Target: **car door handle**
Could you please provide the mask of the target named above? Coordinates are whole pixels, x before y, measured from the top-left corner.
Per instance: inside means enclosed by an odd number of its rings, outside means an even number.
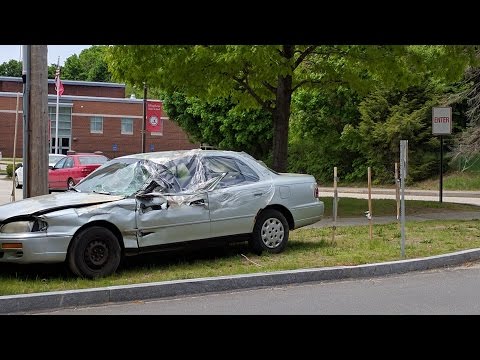
[[[254,197],[259,197],[263,195],[263,193],[254,193]]]
[[[199,200],[195,200],[191,202],[190,201],[190,205],[201,206],[207,206],[207,204],[204,199],[197,199]]]

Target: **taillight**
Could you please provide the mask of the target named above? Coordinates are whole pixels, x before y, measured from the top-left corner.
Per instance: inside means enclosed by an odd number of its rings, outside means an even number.
[[[314,196],[315,198],[319,198],[320,196],[319,192],[320,194],[320,191],[318,185],[319,184],[315,184],[314,189]]]

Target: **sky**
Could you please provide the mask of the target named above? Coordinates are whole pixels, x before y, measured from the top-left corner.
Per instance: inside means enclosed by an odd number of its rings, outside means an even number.
[[[72,55],[75,54],[79,55],[81,51],[85,49],[90,47],[92,45],[48,45],[48,65],[56,64],[60,55],[60,65],[63,65],[65,60]],[[21,60],[20,55],[20,51],[21,45],[0,45],[0,64],[7,62],[13,59],[16,60]]]

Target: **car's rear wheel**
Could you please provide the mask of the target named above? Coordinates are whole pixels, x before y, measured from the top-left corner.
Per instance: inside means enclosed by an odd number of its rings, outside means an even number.
[[[17,188],[21,188],[21,185],[19,184],[18,175],[15,175],[15,181],[14,179],[15,183],[15,187]]]
[[[289,235],[289,225],[284,215],[280,211],[273,209],[267,209],[262,211],[257,218],[249,244],[253,252],[259,254],[265,251],[272,253],[279,253],[284,250],[287,244]]]
[[[75,183],[73,179],[71,178],[69,178],[67,182],[67,190],[73,187],[74,185],[75,187]]]
[[[70,270],[75,274],[82,277],[93,278],[108,276],[116,271],[121,261],[121,248],[118,239],[109,229],[98,226],[94,226],[85,229],[76,235],[73,239],[67,255],[67,259]]]

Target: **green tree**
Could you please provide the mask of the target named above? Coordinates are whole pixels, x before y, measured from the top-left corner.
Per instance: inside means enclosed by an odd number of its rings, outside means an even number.
[[[186,97],[183,93],[176,92],[172,94],[163,93],[161,97],[163,100],[164,108],[168,114],[170,119],[174,121],[188,133],[190,138],[196,142],[205,143],[220,149],[226,149],[246,152],[259,159],[266,159],[271,149],[272,135],[271,117],[269,113],[261,109],[252,109],[238,110],[228,99],[220,98],[208,102],[192,97]]]
[[[451,46],[331,46],[302,45],[260,46],[170,46],[119,45],[109,47],[107,59],[110,69],[118,79],[139,85],[144,82],[170,92],[178,90],[189,96],[194,96],[207,100],[212,100],[217,97],[228,98],[240,107],[259,107],[271,114],[273,126],[273,166],[276,170],[285,171],[287,167],[287,156],[289,123],[293,93],[301,87],[316,86],[322,88],[346,84],[360,91],[370,90],[373,84],[380,82],[404,87],[414,81],[418,73],[437,72],[440,77],[454,78],[460,76],[468,60],[472,60],[472,48]]]
[[[449,105],[464,106],[467,119],[467,127],[455,137],[455,145],[452,153],[453,159],[459,163],[461,170],[465,170],[478,163],[480,151],[480,67],[474,67],[468,69],[465,74],[463,81],[459,85],[459,89],[449,97]]]
[[[92,46],[86,49],[85,49],[78,55],[74,54],[66,59],[64,65],[61,69],[61,75],[62,79],[86,81],[109,82],[112,80],[112,76],[108,69],[108,66],[105,57],[107,46]]]
[[[54,79],[55,77],[57,66],[57,64],[52,64],[48,66],[48,79]]]
[[[438,172],[438,157],[439,141],[437,137],[432,136],[431,121],[432,108],[440,103],[443,96],[443,91],[426,81],[421,86],[413,86],[403,91],[395,90],[378,90],[373,92],[362,101],[359,107],[361,121],[358,126],[346,125],[341,136],[344,146],[360,155],[355,161],[354,171],[349,176],[349,180],[364,180],[369,165],[372,169],[376,183],[392,183],[394,175],[394,163],[398,162],[400,140],[404,139],[409,141],[408,177],[410,181],[422,180],[430,177]]]
[[[331,182],[333,167],[337,167],[339,175],[343,178],[353,171],[353,161],[359,156],[358,152],[350,150],[340,139],[344,127],[348,124],[355,126],[360,122],[360,114],[357,107],[361,100],[358,94],[348,88],[340,86],[336,89],[323,89],[301,90],[293,96],[292,108],[293,108],[290,127],[289,156],[289,165],[288,170],[292,172],[308,173],[314,175],[318,181]]]
[[[19,77],[23,76],[22,75],[22,62],[20,62],[16,60],[10,60],[10,61],[0,64],[0,76]]]

